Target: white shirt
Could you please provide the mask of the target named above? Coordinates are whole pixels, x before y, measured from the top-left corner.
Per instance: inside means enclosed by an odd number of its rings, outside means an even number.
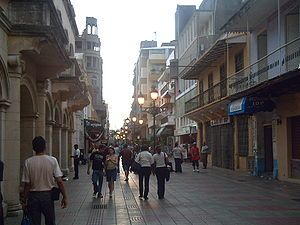
[[[74,158],[79,158],[80,157],[80,153],[81,153],[79,149],[74,149],[73,154]]]
[[[156,166],[157,168],[166,167],[165,161],[165,157],[167,158],[166,154],[163,152],[159,153],[161,154],[155,153],[157,154],[154,154],[153,158]]]
[[[181,159],[183,154],[183,149],[179,147],[175,147],[173,150],[173,157],[175,158],[177,158]]]
[[[208,147],[209,146],[206,145],[202,146],[201,153],[208,153]]]
[[[49,191],[55,186],[55,182],[54,177],[62,177],[63,175],[61,171],[57,161],[54,157],[46,155],[37,155],[39,156],[34,156],[27,159],[25,162],[22,179],[22,182],[29,183],[30,183],[30,191]]]
[[[154,162],[153,157],[151,153],[147,151],[143,151],[141,152],[136,156],[135,161],[141,165],[141,167],[151,167],[151,166]]]

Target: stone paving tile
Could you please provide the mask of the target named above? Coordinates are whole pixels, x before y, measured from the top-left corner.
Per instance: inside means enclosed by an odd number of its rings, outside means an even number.
[[[97,225],[101,224],[116,225],[186,225],[192,224],[201,225],[281,225],[300,225],[300,202],[296,200],[300,198],[300,185],[276,181],[265,180],[252,177],[245,173],[239,173],[226,170],[210,169],[196,173],[191,172],[191,167],[188,163],[184,168],[184,174],[171,173],[171,179],[166,188],[167,192],[164,200],[158,200],[156,192],[156,178],[152,175],[150,185],[149,201],[143,201],[138,198],[138,177],[131,173],[129,183],[125,183],[123,172],[116,181],[116,189],[112,200],[108,195],[107,185],[105,180],[103,186],[104,199],[92,199],[92,186],[90,177],[85,174],[86,166],[81,166],[79,180],[70,180],[66,182],[66,186],[69,198],[69,208],[60,210],[58,201],[56,205],[56,211],[57,225]],[[7,218],[5,225],[19,225],[21,218]]]

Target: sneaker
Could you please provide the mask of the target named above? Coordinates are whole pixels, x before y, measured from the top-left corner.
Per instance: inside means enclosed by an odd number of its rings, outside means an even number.
[[[193,173],[194,172],[197,170],[193,169]]]
[[[199,173],[200,172],[199,169],[195,170]]]
[[[144,197],[141,195],[138,197],[141,199]]]
[[[94,192],[93,194],[93,198],[96,198],[97,196],[97,192]]]
[[[100,193],[98,193],[97,198],[103,198],[103,195]]]

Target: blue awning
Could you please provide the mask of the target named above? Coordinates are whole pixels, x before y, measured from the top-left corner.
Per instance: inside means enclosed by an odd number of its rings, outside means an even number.
[[[229,116],[240,115],[250,115],[259,112],[271,112],[275,108],[275,104],[272,100],[263,98],[253,97],[243,97],[243,98],[236,100],[232,102],[228,105],[228,114]]]

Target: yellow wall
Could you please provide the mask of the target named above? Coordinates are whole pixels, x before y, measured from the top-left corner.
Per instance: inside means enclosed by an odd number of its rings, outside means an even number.
[[[278,159],[279,175],[279,179],[286,179],[290,177],[290,172],[289,163],[291,151],[291,146],[289,146],[289,142],[288,137],[290,137],[290,135],[288,135],[289,129],[287,122],[288,122],[288,117],[299,116],[300,114],[300,93],[296,93],[298,94],[281,96],[278,101],[277,106],[279,118],[280,118],[282,123],[278,125],[277,126],[277,139]]]
[[[199,81],[203,80],[203,85],[204,91],[208,89],[208,75],[212,73],[213,73],[213,79],[214,85],[218,84],[220,81],[220,66],[224,63],[226,62],[227,55],[225,51],[225,54],[220,57],[202,72],[198,75],[198,79]],[[227,78],[228,77],[234,74],[235,74],[235,55],[243,49],[244,51],[244,67],[246,67],[250,64],[248,55],[247,54],[247,48],[246,44],[235,44],[229,51],[229,74],[227,74]]]

